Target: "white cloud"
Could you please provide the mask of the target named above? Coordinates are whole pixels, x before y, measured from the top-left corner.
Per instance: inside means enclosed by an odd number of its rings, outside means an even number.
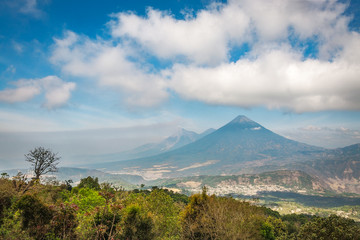
[[[135,63],[128,60],[128,55],[125,49],[120,45],[114,46],[109,42],[98,40],[93,41],[85,37],[79,36],[72,32],[67,32],[65,39],[55,39],[55,44],[51,61],[55,64],[61,65],[64,72],[76,76],[92,78],[98,81],[99,85],[119,90],[125,99],[127,103],[133,106],[139,106],[146,107],[155,105],[167,98],[168,94],[166,90],[166,82],[161,76],[150,73],[146,69]]]
[[[343,20],[347,20],[347,17],[340,15],[345,11],[346,5],[333,0],[308,0],[304,1],[282,0],[275,0],[271,1],[263,0],[254,1],[250,0],[236,1],[230,1],[230,5],[239,4],[239,6],[251,19],[253,24],[253,28],[257,35],[264,41],[275,40],[288,37],[289,31],[288,27],[292,27],[296,34],[300,35],[302,39],[314,36],[318,34],[325,35],[328,33],[340,30],[335,28],[345,27]]]
[[[303,61],[301,55],[285,47],[277,50],[272,50],[259,56],[256,60],[241,59],[234,63],[223,64],[212,68],[176,65],[169,74],[171,79],[171,87],[185,98],[198,100],[213,104],[221,104],[248,107],[265,105],[269,108],[280,108],[300,112],[330,110],[359,110],[360,93],[360,84],[359,80],[360,68],[358,64],[348,63],[345,59],[339,58],[332,62],[309,59]]]
[[[161,58],[169,59],[174,59],[179,56],[184,56],[189,60],[201,64],[207,64],[214,65],[226,60],[228,56],[229,42],[240,42],[244,41],[246,31],[249,25],[249,18],[237,7],[230,6],[212,7],[209,9],[198,12],[196,17],[183,20],[177,20],[171,14],[152,9],[148,9],[146,18],[139,17],[133,13],[118,13],[116,21],[111,22],[112,34],[115,37],[127,37],[134,39],[152,53]]]
[[[40,82],[44,89],[45,93],[45,97],[46,101],[45,100],[44,106],[50,109],[57,108],[62,106],[66,104],[70,98],[71,94],[71,91],[75,90],[76,84],[73,82],[65,82],[60,79],[60,78],[53,76],[49,76],[40,80]]]
[[[152,106],[165,101],[172,90],[187,99],[198,100],[211,104],[232,105],[244,107],[263,106],[297,112],[308,112],[328,110],[359,110],[360,70],[360,33],[348,31],[349,18],[343,15],[347,5],[333,0],[317,0],[297,1],[287,0],[259,1],[245,0],[239,1],[231,0],[225,4],[215,3],[193,15],[188,14],[182,19],[177,19],[170,13],[149,8],[145,17],[123,12],[113,15],[113,20],[108,23],[111,29],[111,39],[106,41],[100,38],[92,40],[69,31],[63,39],[56,39],[51,60],[71,75],[96,79],[100,85],[118,89],[129,105]],[[158,59],[169,61],[173,64],[165,69],[156,69],[148,59],[149,55]],[[244,44],[248,46],[247,54],[239,54],[238,60],[230,61],[232,51],[238,51]],[[309,58],[304,52],[309,51],[315,53]]]
[[[24,102],[29,100],[33,98],[34,96],[39,94],[40,93],[40,89],[36,86],[21,86],[15,89],[7,89],[0,91],[0,101],[5,102],[13,103],[18,102]]]
[[[152,53],[161,58],[173,59],[179,56],[184,56],[195,63],[214,65],[221,63],[227,60],[232,46],[240,46],[244,43],[253,44],[257,42],[287,41],[289,35],[293,34],[302,40],[315,37],[322,42],[321,55],[328,57],[333,53],[331,47],[337,47],[339,38],[347,29],[348,18],[341,15],[347,6],[332,0],[328,1],[324,0],[319,1],[311,0],[306,1],[278,0],[271,1],[265,0],[254,1],[250,0],[237,1],[232,0],[227,4],[213,4],[207,9],[198,12],[195,17],[178,20],[168,12],[162,12],[149,8],[145,18],[138,16],[133,13],[120,13],[116,15],[117,19],[111,22],[112,33],[113,37],[128,37],[136,41]]]
[[[72,82],[64,82],[59,78],[55,76],[49,76],[39,79],[24,79],[14,82],[13,84],[15,88],[0,90],[0,101],[5,102],[12,103],[29,101],[37,95],[41,94],[43,91],[45,94],[45,98],[46,100],[44,104],[47,108],[51,109],[60,107],[66,104],[70,97],[70,93],[75,89],[76,84]]]

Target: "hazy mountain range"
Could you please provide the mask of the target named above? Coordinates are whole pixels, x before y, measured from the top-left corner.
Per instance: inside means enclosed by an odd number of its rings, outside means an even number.
[[[153,156],[134,159],[126,161],[106,163],[102,166],[105,170],[136,173],[148,178],[171,177],[198,175],[207,175],[236,174],[262,171],[261,168],[268,168],[273,165],[281,165],[288,163],[307,160],[311,157],[314,158],[324,153],[325,149],[301,143],[288,139],[276,134],[244,116],[239,116],[219,129],[191,143],[177,149]]]
[[[88,157],[91,158],[91,162],[97,161],[99,162],[94,164],[80,165],[83,167],[97,168],[101,168],[104,162],[119,161],[140,158],[157,155],[166,152],[171,151],[186,145],[195,141],[215,131],[215,129],[209,129],[199,134],[198,133],[181,128],[179,128],[177,132],[174,134],[159,142],[145,144],[130,150],[116,153],[97,155]]]
[[[99,164],[100,170],[114,173],[140,175],[148,180],[154,179],[208,175],[230,175],[253,174],[272,171],[285,170],[301,170],[320,179],[321,185],[325,188],[341,192],[360,192],[360,143],[348,147],[336,149],[327,149],[302,143],[285,138],[269,130],[245,116],[238,116],[226,125],[184,146],[155,155],[123,161],[117,161]]]
[[[206,184],[220,178],[214,176],[242,176],[241,178],[235,177],[238,185],[244,183],[238,179],[251,179],[258,178],[257,184],[268,181],[267,184],[277,184],[289,186],[289,179],[295,179],[297,186],[308,186],[307,189],[314,190],[318,189],[331,191],[360,193],[360,143],[343,148],[329,149],[313,146],[288,139],[269,130],[245,116],[238,116],[230,122],[217,130],[210,129],[201,134],[181,129],[175,134],[158,143],[144,145],[130,151],[118,153],[106,156],[104,161],[100,161],[96,164],[83,166],[97,170],[64,168],[56,175],[60,179],[72,179],[76,181],[86,175],[97,176],[101,179],[119,183],[127,186],[144,183],[148,180],[177,178],[177,183],[185,182],[193,177],[210,176],[204,181],[199,181]],[[109,159],[116,159],[117,161],[105,162]],[[262,174],[271,171],[270,175]],[[271,175],[271,181],[266,179]],[[224,183],[220,181],[220,185]]]

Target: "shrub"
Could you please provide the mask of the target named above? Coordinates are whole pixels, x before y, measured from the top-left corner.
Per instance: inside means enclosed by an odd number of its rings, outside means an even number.
[[[81,188],[87,188],[96,190],[100,190],[100,185],[97,177],[95,178],[94,178],[90,176],[87,177],[82,179],[81,178],[79,185],[76,187]]]
[[[261,208],[254,206],[247,202],[239,201],[231,198],[211,196],[207,196],[204,192],[201,194],[196,194],[190,197],[190,202],[186,207],[182,214],[182,220],[183,238],[188,239],[263,239],[261,227],[265,221],[265,214]]]
[[[335,240],[340,239],[345,240],[360,239],[360,227],[352,220],[343,218],[335,215],[331,215],[330,217],[326,218],[317,217],[313,220],[304,224],[300,229],[298,236],[297,234],[298,239],[305,239],[303,240],[312,239],[318,239]]]
[[[48,232],[50,220],[52,219],[53,215],[53,211],[50,210],[50,208],[43,204],[40,200],[35,197],[31,195],[23,195],[15,205],[15,209],[20,210],[20,214],[22,221],[22,227],[24,230],[28,230],[29,234],[37,238],[42,238]]]
[[[145,215],[141,208],[139,206],[135,205],[131,205],[126,208],[124,212],[124,220],[122,224],[123,227],[122,236],[125,239],[140,240],[148,240],[153,239],[154,234],[153,233],[153,224],[152,220],[149,216]]]

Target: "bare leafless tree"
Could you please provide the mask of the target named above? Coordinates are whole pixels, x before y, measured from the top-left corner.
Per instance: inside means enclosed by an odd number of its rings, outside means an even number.
[[[59,164],[60,157],[57,156],[57,153],[53,153],[50,149],[46,149],[42,147],[37,147],[29,152],[28,154],[25,154],[26,161],[31,163],[35,177],[33,178],[36,180],[40,179],[40,176],[50,172],[55,172],[59,169],[57,169],[58,162]]]

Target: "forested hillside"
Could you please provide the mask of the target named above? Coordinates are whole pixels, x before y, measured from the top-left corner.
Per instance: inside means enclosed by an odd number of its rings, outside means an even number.
[[[145,239],[295,239],[349,239],[360,239],[360,225],[353,221],[333,215],[327,218],[323,218],[306,215],[280,215],[279,213],[258,205],[254,202],[248,202],[225,197],[208,196],[205,186],[202,193],[195,194],[190,197],[155,187],[150,190],[140,189],[129,191],[113,186],[108,183],[99,184],[98,179],[91,177],[83,178],[77,186],[73,187],[67,182],[40,183],[39,180],[28,180],[25,176],[20,174],[11,179],[4,173],[0,180],[0,239],[7,239]]]

